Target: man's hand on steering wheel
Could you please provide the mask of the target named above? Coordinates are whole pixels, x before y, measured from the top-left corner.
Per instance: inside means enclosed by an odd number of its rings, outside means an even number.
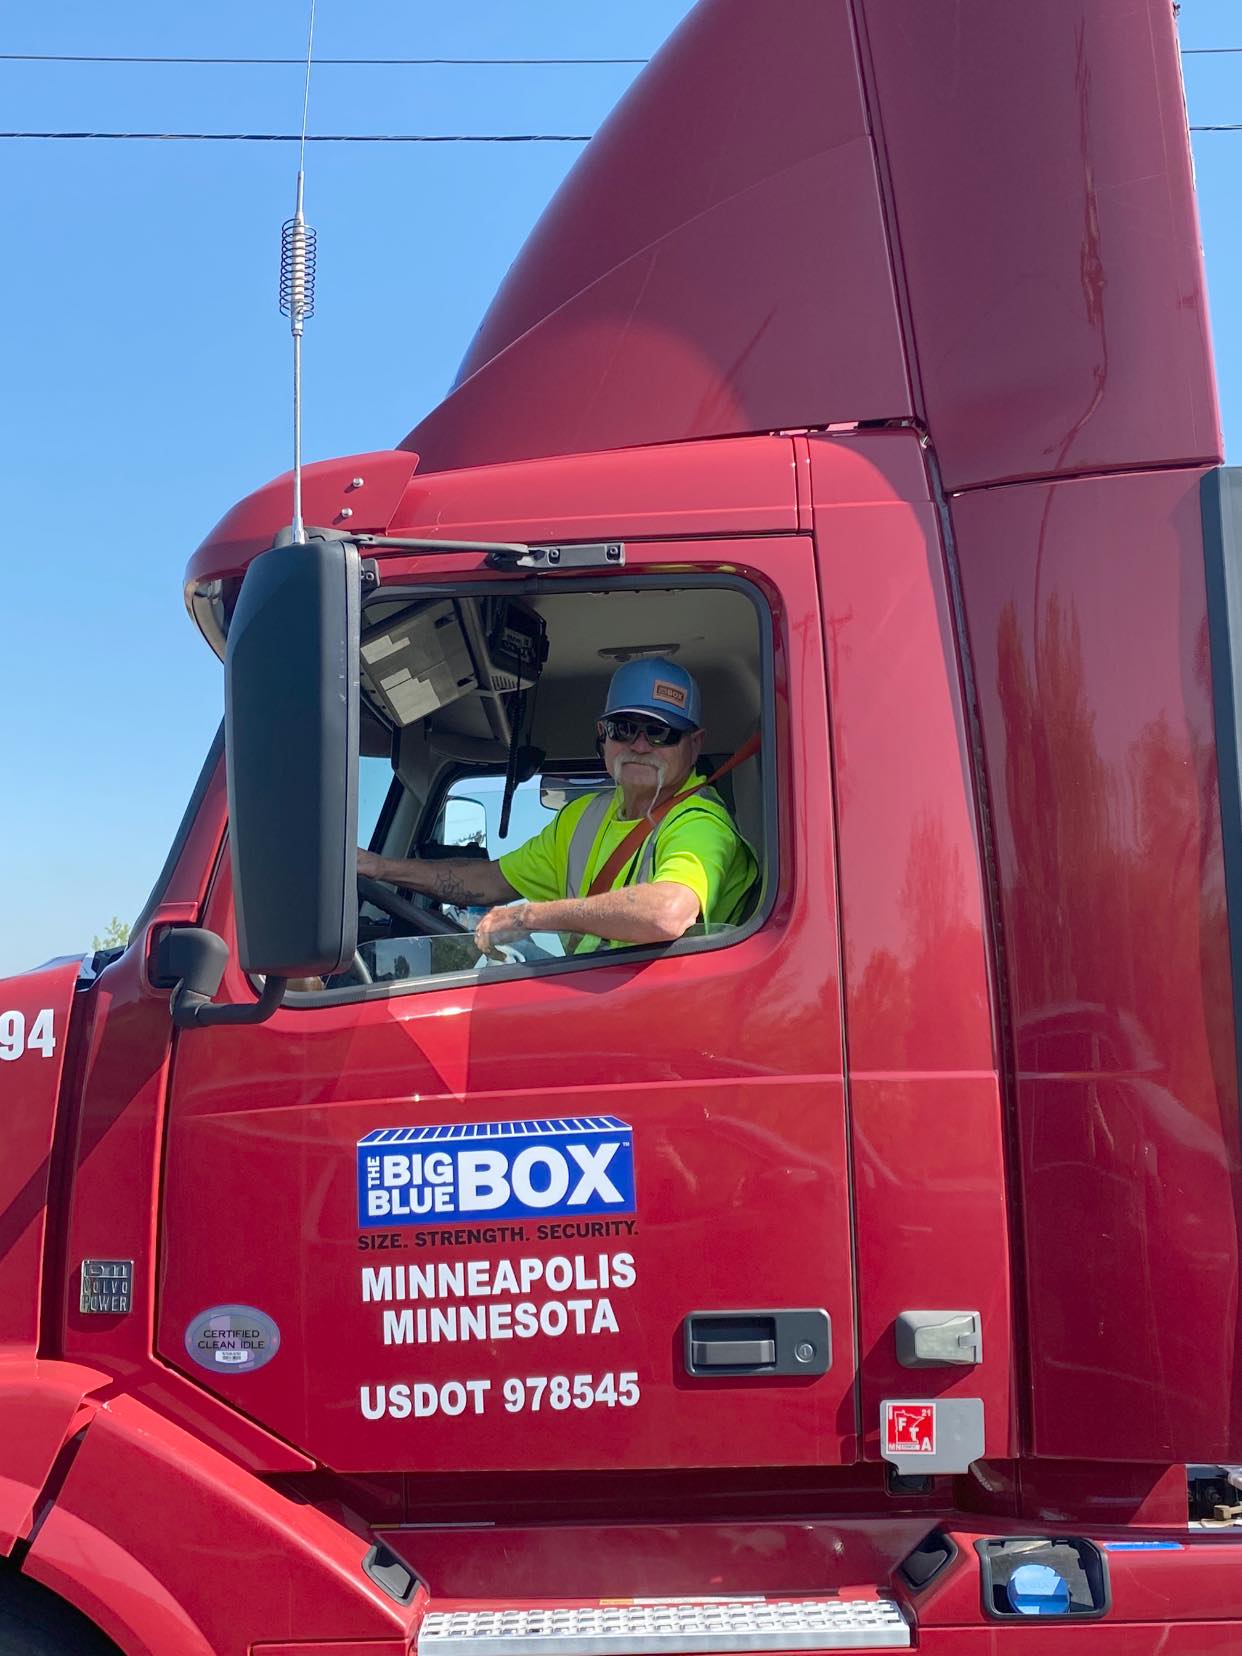
[[[372,852],[359,848],[357,855],[357,866],[359,875],[372,879],[382,879],[384,859]]]

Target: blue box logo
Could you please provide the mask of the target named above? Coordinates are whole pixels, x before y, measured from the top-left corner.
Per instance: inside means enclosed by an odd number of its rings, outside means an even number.
[[[632,1127],[613,1116],[586,1117],[381,1129],[369,1133],[357,1143],[358,1212],[360,1228],[424,1226],[449,1222],[633,1213],[636,1207]]]

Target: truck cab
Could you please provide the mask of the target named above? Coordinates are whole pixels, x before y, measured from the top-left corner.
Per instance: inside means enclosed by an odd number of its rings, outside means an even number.
[[[306,1272],[329,1290],[336,1335],[308,1389],[295,1397],[274,1372],[236,1377],[253,1409],[264,1385],[279,1402],[269,1425],[321,1455],[376,1473],[411,1451],[418,1420],[434,1467],[477,1474],[856,1465],[870,1451],[877,1480],[880,1401],[911,1386],[880,1333],[903,1313],[959,1307],[977,1328],[973,1360],[937,1377],[943,1410],[965,1389],[977,1452],[1009,1453],[1011,1350],[999,1098],[960,706],[944,654],[945,594],[927,571],[929,502],[916,435],[883,433],[849,440],[780,436],[579,460],[535,461],[414,483],[424,518],[387,524],[381,540],[417,540],[431,520],[445,540],[559,541],[563,561],[376,547],[376,581],[360,627],[363,724],[374,724],[369,842],[386,856],[435,855],[463,810],[491,856],[505,848],[483,799],[503,780],[511,736],[494,704],[536,703],[510,717],[541,766],[515,793],[510,843],[537,829],[558,784],[599,789],[595,720],[618,660],[663,649],[700,679],[709,751],[725,758],[758,734],[759,749],[722,784],[761,869],[750,912],[735,926],[696,926],[678,942],[568,954],[554,935],[490,962],[443,906],[408,895],[397,913],[364,903],[354,958],[290,994],[270,1021],[180,1048],[165,1192],[168,1258],[164,1306],[173,1354],[200,1298],[205,1246],[226,1249],[233,1299],[263,1307],[287,1339],[311,1343],[328,1307],[305,1292]],[[865,602],[901,610],[901,658],[860,667],[859,705],[886,703],[887,761],[848,804],[875,828],[847,899],[867,905],[856,945],[910,979],[919,1075],[858,1076],[847,1115],[839,838],[826,689],[834,619],[856,609]],[[383,1148],[586,1133],[609,1142],[617,1179],[588,1190],[468,1191],[456,1161],[437,1191],[416,1152]],[[824,614],[813,521],[817,488],[895,560],[879,592],[869,574]],[[239,957],[231,863],[221,863],[201,922],[229,945],[223,1003],[254,998]],[[582,1383],[563,1431],[539,1431],[519,1390],[545,1375]],[[861,1250],[892,1248],[908,1232],[911,1270],[864,1300],[876,1334],[859,1324]],[[949,1090],[956,1147],[943,1191],[913,1178]],[[314,1234],[290,1238],[284,1271],[260,1240],[274,1191],[282,1209],[317,1213]],[[512,633],[546,638],[547,656],[527,688],[494,693],[487,681],[524,675],[493,641]],[[344,1231],[322,1206],[356,1153],[361,1203]],[[922,1235],[953,1200],[959,1235],[914,1270]],[[931,970],[960,974],[949,1025],[934,1016]],[[576,487],[591,495],[596,544],[570,516]],[[504,1260],[541,1287],[518,1295],[494,1285]],[[530,516],[502,521],[495,505],[520,489]],[[442,681],[450,699],[401,723],[401,698],[419,710]],[[486,1388],[465,1411],[444,1412],[462,1384]],[[216,1221],[226,1169],[235,1223]],[[609,1401],[628,1374],[633,1403]]]

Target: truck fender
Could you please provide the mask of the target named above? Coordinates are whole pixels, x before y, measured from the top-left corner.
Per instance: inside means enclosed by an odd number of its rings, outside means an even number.
[[[11,1556],[15,1546],[29,1537],[44,1502],[59,1456],[93,1417],[98,1404],[90,1395],[111,1384],[109,1376],[82,1366],[8,1353],[0,1355],[0,1555]]]
[[[78,1437],[62,1482],[30,1538],[22,1568],[88,1616],[130,1656],[248,1656],[253,1644],[326,1643],[403,1647],[422,1617],[427,1595],[419,1586],[404,1604],[396,1601],[363,1570],[373,1539],[264,1480],[133,1398],[122,1396],[102,1402]]]

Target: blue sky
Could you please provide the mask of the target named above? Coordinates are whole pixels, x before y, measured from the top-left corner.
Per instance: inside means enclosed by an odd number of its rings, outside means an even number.
[[[280,226],[291,211],[296,152],[290,145],[0,141],[7,256],[0,264],[5,369],[0,408],[0,482],[10,524],[0,618],[0,974],[87,946],[113,914],[132,920],[158,871],[221,712],[221,672],[183,611],[180,580],[189,553],[233,500],[289,466],[289,340],[276,304]],[[487,302],[529,228],[580,150],[571,145],[310,147],[306,213],[319,232],[317,314],[307,327],[304,453],[308,459],[392,446],[445,391]],[[311,83],[312,132],[592,131],[638,70],[630,67],[322,68]],[[303,81],[299,68],[0,63],[4,130],[295,131]],[[625,6],[583,6],[579,0],[479,0],[454,8],[379,0],[318,0],[317,56],[649,56],[688,8],[687,0],[628,0]],[[33,6],[7,7],[4,52],[298,57],[305,47],[305,0],[218,0],[209,8],[170,7],[142,0]],[[1195,152],[1222,401],[1233,460],[1242,442],[1240,134],[1196,135]],[[1242,55],[1185,60],[1192,122],[1242,121]],[[1183,0],[1183,46],[1242,46],[1238,0]]]

